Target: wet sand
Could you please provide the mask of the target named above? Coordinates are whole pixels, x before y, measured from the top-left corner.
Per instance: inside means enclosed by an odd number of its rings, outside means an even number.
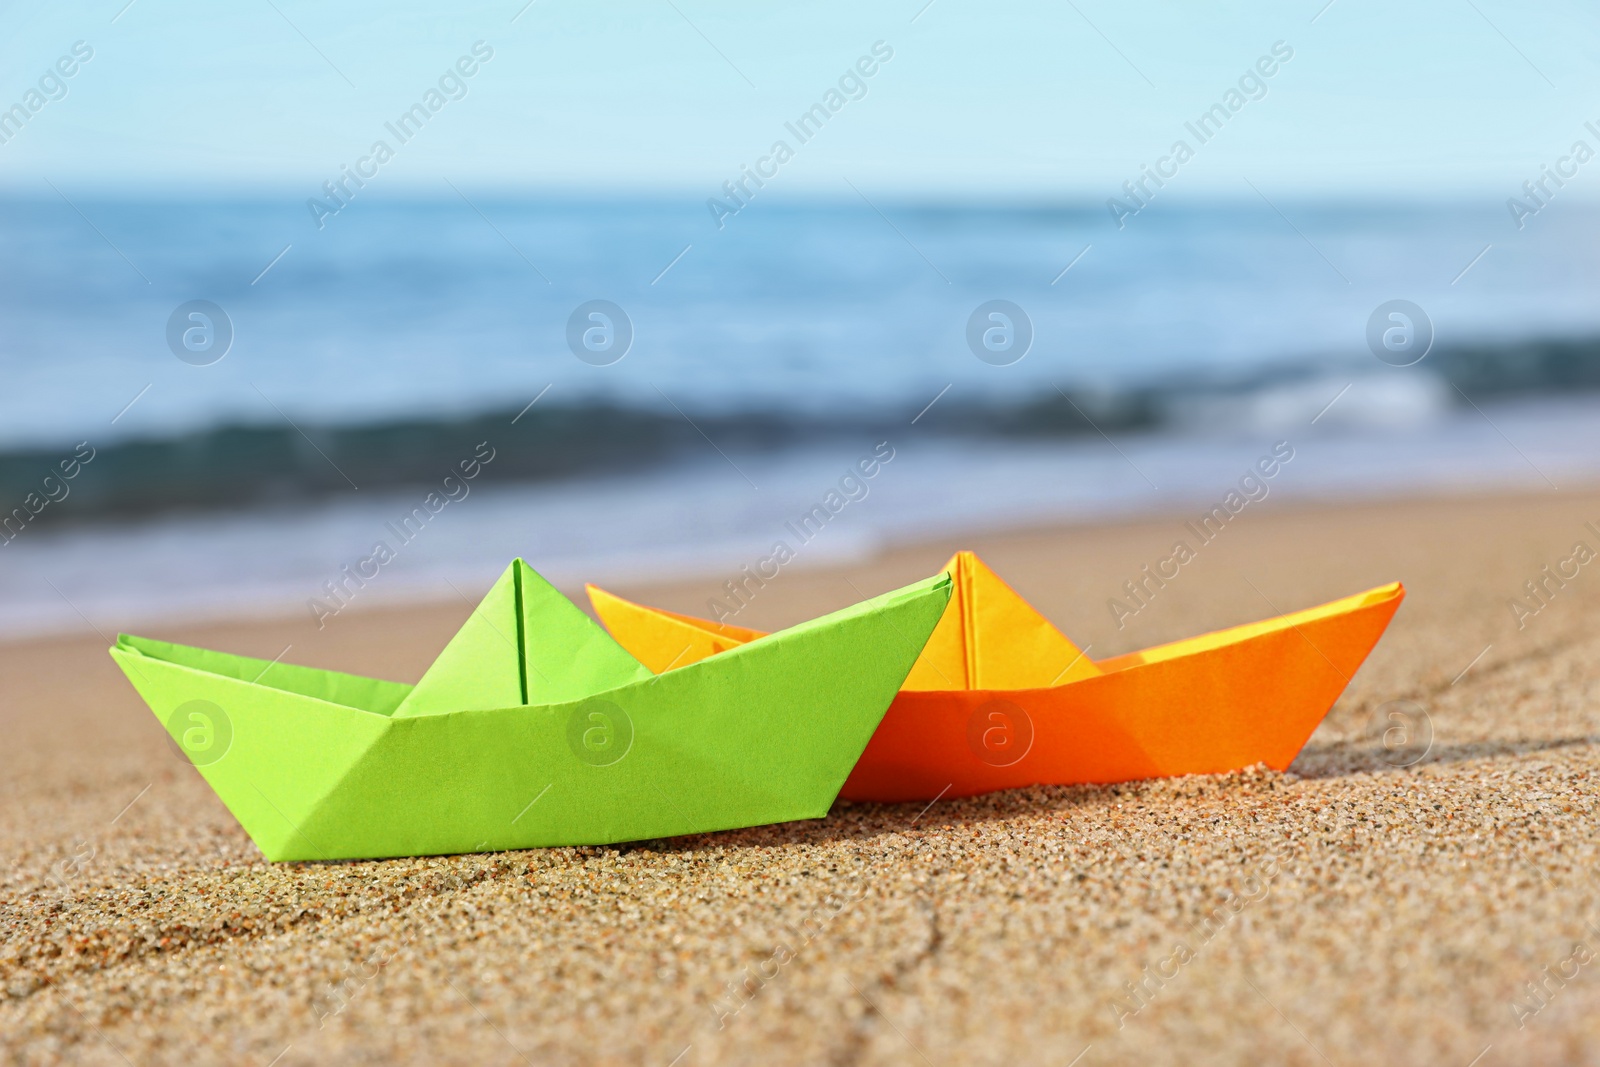
[[[1555,493],[1294,509],[1252,505],[1119,630],[1106,601],[1183,536],[1185,515],[1109,526],[1023,530],[896,549],[864,565],[783,571],[736,620],[762,629],[786,625],[935,572],[954,547],[971,547],[1097,658],[1404,580],[1410,595],[1382,643],[1288,774],[1255,769],[1234,775],[1098,787],[1036,788],[924,806],[838,805],[827,820],[623,846],[336,864],[267,864],[119,675],[99,634],[0,645],[0,835],[5,857],[0,894],[0,1045],[17,1062],[318,1064],[326,1062],[964,1064],[1544,1064],[1600,1062],[1600,908],[1596,908],[1595,772],[1600,771],[1600,562],[1586,567],[1520,628],[1509,602],[1580,539],[1599,550],[1600,494]],[[457,602],[403,611],[344,612],[319,633],[307,617],[162,629],[150,635],[273,658],[414,682],[471,607]],[[614,590],[665,607],[702,614],[721,579]]]

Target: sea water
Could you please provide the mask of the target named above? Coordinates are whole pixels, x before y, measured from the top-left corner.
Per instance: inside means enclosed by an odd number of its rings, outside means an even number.
[[[1297,457],[1272,488],[1279,496],[1344,496],[1490,483],[1543,491],[1592,477],[1600,461],[1587,387],[1596,379],[1600,212],[1579,203],[1516,229],[1498,204],[1209,203],[1163,205],[1115,227],[1097,205],[772,200],[713,227],[694,202],[515,197],[444,189],[439,197],[364,201],[316,228],[292,199],[160,201],[10,200],[0,216],[0,466],[9,509],[81,441],[97,451],[74,490],[0,547],[0,626],[12,631],[231,610],[306,610],[341,587],[349,604],[476,591],[516,553],[564,580],[728,571],[765,557],[790,523],[837,493],[825,530],[794,548],[798,562],[860,554],[885,541],[1037,520],[1079,520],[1207,504],[1274,442],[1291,441]],[[1373,310],[1395,298],[1421,306],[1434,339],[1428,356],[1405,368],[1377,359],[1367,341]],[[968,338],[974,310],[996,298],[1021,308],[1033,340],[1016,361],[982,359]],[[168,337],[174,310],[195,299],[221,307],[232,341],[216,361],[178,358]],[[633,339],[619,360],[579,358],[569,340],[574,310],[597,299],[622,309]],[[483,438],[500,450],[465,496],[430,511],[427,496]],[[838,490],[840,475],[885,441],[895,456],[858,489]],[[393,558],[358,589],[340,575],[389,544]],[[421,507],[429,518],[408,541],[385,532]],[[523,431],[575,425],[566,448]]]

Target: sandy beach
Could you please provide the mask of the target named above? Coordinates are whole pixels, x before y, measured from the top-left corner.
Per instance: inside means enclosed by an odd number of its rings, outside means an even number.
[[[1600,911],[1595,905],[1594,778],[1600,767],[1600,570],[1587,566],[1519,617],[1510,604],[1582,542],[1600,550],[1600,491],[1248,509],[1120,628],[1107,602],[1184,536],[1185,514],[1106,526],[1027,529],[897,548],[859,566],[784,570],[735,620],[776,629],[933,573],[956,547],[972,548],[1096,659],[1317,603],[1399,579],[1410,592],[1389,633],[1290,770],[1091,787],[1035,788],[931,805],[838,805],[826,820],[630,845],[356,863],[268,865],[125,682],[97,632],[0,646],[1,745],[0,1042],[14,1062],[136,1064],[505,1063],[694,1065],[720,1063],[873,1064],[1556,1064],[1600,1061]],[[318,632],[308,616],[155,630],[150,636],[414,682],[472,605],[343,613]],[[728,576],[614,590],[666,608],[701,614]],[[1398,707],[1413,736],[1383,738]]]

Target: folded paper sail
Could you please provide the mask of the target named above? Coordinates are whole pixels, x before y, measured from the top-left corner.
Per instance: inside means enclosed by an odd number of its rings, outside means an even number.
[[[520,559],[509,567],[415,687],[122,635],[110,654],[269,860],[322,860],[406,856],[638,840],[824,816],[942,614],[951,584],[941,575],[657,677]]]
[[[1282,770],[1288,767],[1378,641],[1405,594],[1399,582],[1314,608],[1098,662],[1092,661],[970,552],[960,552],[946,566],[955,583],[949,607],[840,794],[847,799],[886,801],[927,800],[1037,784],[1103,783],[1154,777],[1227,772],[1260,763]],[[643,607],[589,586],[591,601],[613,636],[651,670],[718,658],[762,637],[761,632]]]

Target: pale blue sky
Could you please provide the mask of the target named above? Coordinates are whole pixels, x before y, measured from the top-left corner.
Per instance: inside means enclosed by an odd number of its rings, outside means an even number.
[[[983,4],[962,0],[830,3],[769,7],[677,0],[584,4],[561,0],[440,5],[352,0],[332,6],[303,0],[153,0],[46,3],[28,0],[0,10],[0,107],[10,106],[80,38],[95,55],[11,141],[0,145],[0,184],[37,192],[46,178],[74,189],[223,193],[253,185],[309,193],[365,154],[373,139],[480,38],[495,55],[380,173],[385,189],[439,191],[441,176],[462,186],[651,191],[706,196],[754,161],[878,39],[895,55],[775,179],[791,192],[848,193],[842,179],[882,193],[1105,197],[1159,156],[1276,41],[1286,41],[1295,55],[1183,170],[1173,195],[1240,194],[1243,178],[1284,193],[1377,196],[1507,196],[1566,150],[1600,114],[1600,14],[1573,3],[1519,5],[1506,0],[1441,0],[1405,5],[1358,0],[1218,4],[1106,2]],[[1600,195],[1600,160],[1574,178],[1573,198]]]

